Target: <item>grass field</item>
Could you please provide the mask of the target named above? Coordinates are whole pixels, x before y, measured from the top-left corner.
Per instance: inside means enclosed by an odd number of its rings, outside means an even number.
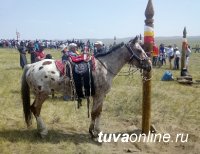
[[[48,127],[49,133],[46,139],[42,139],[37,136],[35,119],[33,119],[33,124],[31,128],[27,129],[23,118],[20,90],[20,79],[22,74],[22,70],[19,66],[19,55],[17,51],[13,49],[0,49],[0,153],[26,154],[29,153],[37,154],[54,153],[58,154],[63,153],[125,153],[129,152],[134,153],[175,153],[196,154],[200,153],[200,85],[196,84],[192,85],[184,85],[180,84],[175,81],[165,82],[160,81],[164,71],[168,69],[168,65],[153,70],[152,87],[152,123],[160,133],[169,133],[173,136],[178,133],[182,133],[189,134],[188,143],[125,143],[106,143],[100,144],[91,140],[88,131],[90,119],[87,118],[86,102],[80,110],[75,108],[74,102],[66,102],[59,98],[53,100],[50,98],[44,103],[41,114]],[[137,129],[141,129],[142,86],[140,73],[138,72],[131,76],[127,77],[121,76],[117,76],[114,80],[111,92],[107,96],[103,108],[101,126],[102,132],[129,132]],[[200,79],[200,53],[193,53],[191,57],[189,72],[193,77],[193,79]],[[55,59],[60,58],[60,52],[56,51],[46,51],[52,54]],[[171,70],[175,78],[180,75],[180,71]],[[29,60],[29,55],[27,55]]]

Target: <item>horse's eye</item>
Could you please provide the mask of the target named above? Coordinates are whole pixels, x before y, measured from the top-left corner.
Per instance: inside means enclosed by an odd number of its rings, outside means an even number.
[[[140,53],[143,51],[139,49],[138,50],[137,48],[137,52]]]

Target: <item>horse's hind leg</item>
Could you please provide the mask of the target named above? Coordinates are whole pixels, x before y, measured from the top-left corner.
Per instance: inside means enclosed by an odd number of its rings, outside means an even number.
[[[94,97],[93,100],[93,105],[91,115],[91,121],[89,129],[89,132],[93,139],[94,138],[98,137],[98,135],[100,131],[99,125],[100,123],[100,118],[102,110],[104,97],[103,96],[101,97]]]
[[[34,102],[31,106],[31,110],[35,117],[37,122],[37,129],[42,138],[43,138],[47,135],[48,131],[45,124],[40,115],[41,108],[43,103],[46,99],[48,96],[49,95],[45,95],[40,93],[41,94],[37,95],[34,101]]]

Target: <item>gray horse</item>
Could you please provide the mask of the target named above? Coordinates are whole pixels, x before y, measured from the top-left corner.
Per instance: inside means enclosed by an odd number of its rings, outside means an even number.
[[[104,98],[111,88],[113,79],[120,71],[125,64],[128,63],[146,71],[151,71],[152,64],[150,60],[140,45],[137,37],[131,40],[126,44],[120,45],[108,52],[102,55],[98,55],[95,59],[95,69],[92,73],[94,81],[95,89],[95,94],[96,95],[92,96],[93,100],[93,104],[91,112],[91,121],[89,131],[92,137],[97,137],[100,131],[99,126],[100,119]],[[41,108],[43,103],[48,97],[53,92],[59,92],[71,95],[70,79],[59,75],[60,73],[55,64],[55,61],[50,59],[46,59],[41,61],[31,64],[26,65],[22,77],[22,81],[21,90],[23,105],[23,109],[27,126],[31,126],[31,118],[32,112],[35,117],[37,122],[37,127],[38,131],[42,137],[46,136],[48,132],[45,124],[40,115]],[[30,89],[35,94],[35,100],[31,106],[30,99]]]

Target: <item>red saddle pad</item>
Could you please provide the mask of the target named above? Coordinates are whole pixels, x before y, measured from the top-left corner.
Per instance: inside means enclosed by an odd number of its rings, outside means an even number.
[[[55,63],[56,66],[59,71],[60,71],[61,75],[64,75],[65,71],[65,67],[64,69],[65,66],[62,62],[61,60],[56,60]]]

